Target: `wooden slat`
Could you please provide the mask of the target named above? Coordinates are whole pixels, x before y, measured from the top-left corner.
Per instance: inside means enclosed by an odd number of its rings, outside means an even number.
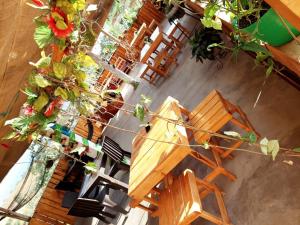
[[[190,113],[189,118],[190,122],[192,126],[198,129],[207,131],[216,132],[223,127],[226,123],[232,119],[232,115],[228,111],[225,106],[224,101],[220,94],[214,89],[197,107]],[[203,143],[209,139],[211,135],[207,133],[199,131],[194,131],[194,136],[195,140],[199,143]]]

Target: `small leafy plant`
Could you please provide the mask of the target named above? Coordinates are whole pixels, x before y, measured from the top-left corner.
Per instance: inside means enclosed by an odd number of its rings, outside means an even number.
[[[225,54],[225,50],[221,48],[218,46],[212,46],[211,48],[211,45],[216,44],[220,44],[222,43],[222,39],[219,31],[211,28],[203,28],[203,29],[195,33],[194,37],[189,42],[192,48],[192,57],[196,59],[197,63],[199,61],[203,63],[203,60],[207,59],[212,60],[218,59],[223,57]]]

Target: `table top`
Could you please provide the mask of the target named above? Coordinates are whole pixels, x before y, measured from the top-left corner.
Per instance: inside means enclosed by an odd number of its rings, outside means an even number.
[[[132,155],[130,171],[128,195],[138,204],[173,168],[189,154],[191,150],[188,146],[189,145],[186,129],[182,126],[171,123],[162,118],[154,117],[151,122],[151,130],[147,133],[143,133],[144,129],[139,134],[144,135],[148,138],[146,139],[137,135],[133,143]],[[175,98],[168,97],[157,112],[160,116],[171,120],[180,121],[182,120],[182,116],[179,103]],[[165,142],[169,142],[186,145],[185,146],[159,142],[151,140],[152,139],[159,140]]]

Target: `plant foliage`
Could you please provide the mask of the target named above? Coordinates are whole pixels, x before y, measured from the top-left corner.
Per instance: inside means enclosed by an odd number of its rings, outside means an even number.
[[[215,46],[217,47],[209,47],[213,44],[220,44],[222,43],[222,39],[220,35],[220,32],[214,29],[210,28],[203,28],[203,29],[195,33],[194,37],[189,42],[192,48],[192,57],[196,59],[197,63],[199,61],[203,63],[203,60],[207,59],[212,60],[216,60],[214,59],[220,58],[224,55],[224,51],[222,48]]]

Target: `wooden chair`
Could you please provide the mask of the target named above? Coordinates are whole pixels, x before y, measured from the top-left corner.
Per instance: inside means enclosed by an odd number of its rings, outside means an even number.
[[[168,35],[169,38],[176,43],[176,45],[182,48],[187,38],[191,37],[191,32],[186,29],[185,27],[180,24],[180,22],[175,22],[174,24],[174,28],[172,30]]]
[[[253,131],[258,137],[259,135],[253,127],[249,121],[245,113],[239,107],[234,105],[222,97],[222,95],[218,91],[214,90],[190,113],[187,109],[183,108],[183,110],[188,117],[189,124],[195,128],[195,130],[192,130],[192,136],[198,144],[202,144],[210,140],[212,135],[204,131],[214,132],[218,132],[226,125],[230,122],[238,128],[247,132]],[[219,154],[221,158],[225,158],[229,156],[234,150],[240,146],[244,142],[237,140],[232,143],[229,147],[230,149],[226,150],[221,148],[213,148],[214,152]]]
[[[159,52],[156,52],[156,57],[152,59],[152,63],[147,63],[147,66],[143,73],[142,72],[141,78],[145,79],[146,80],[151,84],[155,85],[159,79],[159,78],[163,77],[164,78],[168,77],[170,69],[171,69],[173,65],[177,66],[178,65],[177,60],[177,56],[181,49],[174,45],[174,46],[165,45]]]
[[[187,225],[191,223],[195,220],[200,217],[215,224],[224,225],[231,225],[228,215],[223,199],[222,195],[220,191],[216,185],[207,182],[199,179],[195,177],[193,171],[189,170],[185,170],[183,174],[173,180],[168,179],[169,184],[166,184],[167,187],[161,192],[159,196],[159,200],[157,201],[158,209],[153,212],[152,216],[159,216],[159,225]],[[215,195],[220,213],[220,216],[216,216],[206,211],[203,207],[201,201],[210,193],[216,194]],[[199,192],[199,188],[203,188],[205,189]]]

